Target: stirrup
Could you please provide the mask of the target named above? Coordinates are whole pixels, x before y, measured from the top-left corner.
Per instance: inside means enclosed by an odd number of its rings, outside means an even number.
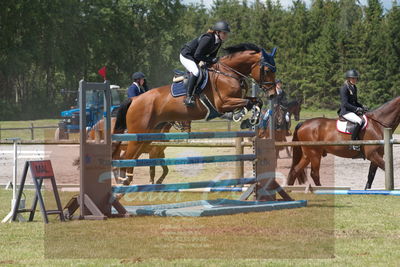
[[[361,149],[360,145],[351,145],[349,146],[350,150],[359,151],[361,151]]]
[[[184,102],[185,105],[190,107],[195,105],[195,103],[194,96],[188,96],[190,97],[186,97],[183,102]]]

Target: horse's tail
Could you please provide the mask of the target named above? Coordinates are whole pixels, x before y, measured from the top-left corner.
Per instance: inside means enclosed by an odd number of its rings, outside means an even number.
[[[307,180],[307,178],[304,170],[305,169],[301,170],[297,175],[295,171],[295,166],[299,163],[302,157],[302,151],[301,146],[294,146],[293,149],[292,165],[288,176],[288,185],[293,185],[297,177],[299,184],[304,184]],[[299,128],[303,125],[300,123],[296,125],[293,135],[293,141],[299,141],[298,136],[298,132]]]
[[[122,103],[119,108],[117,113],[116,122],[114,128],[114,133],[122,133],[127,129],[126,116],[128,110],[131,104],[132,99],[129,99],[129,100]]]

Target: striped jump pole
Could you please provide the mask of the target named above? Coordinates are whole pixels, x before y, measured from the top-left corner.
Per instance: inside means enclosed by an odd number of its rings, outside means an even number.
[[[253,184],[256,182],[256,178],[242,178],[238,179],[231,179],[215,181],[210,181],[192,182],[186,183],[164,184],[137,185],[129,186],[113,186],[113,193],[120,193],[141,192],[147,192],[166,191],[175,192],[181,190],[187,189],[204,188],[208,188],[226,186],[231,186],[249,184]]]
[[[223,138],[246,137],[255,137],[255,131],[237,131],[235,132],[192,132],[186,133],[188,132],[176,133],[153,133],[121,134],[116,134],[112,135],[112,141],[148,141],[171,140],[196,139],[204,139]]]
[[[400,196],[400,190],[395,190],[391,191],[387,190],[317,190],[313,193],[318,194],[324,194],[343,195],[383,195]]]
[[[112,166],[120,168],[127,167],[152,166],[156,166],[179,165],[190,164],[211,163],[222,162],[245,161],[252,161],[256,159],[256,156],[253,154],[246,154],[242,155],[231,155],[211,156],[191,157],[169,158],[146,159],[126,160],[112,160]]]

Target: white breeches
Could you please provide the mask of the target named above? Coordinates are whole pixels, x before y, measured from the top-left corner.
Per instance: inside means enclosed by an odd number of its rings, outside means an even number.
[[[348,113],[342,116],[345,118],[345,119],[354,123],[358,123],[360,125],[362,124],[362,120],[359,116],[352,112]]]
[[[193,73],[194,76],[198,77],[199,75],[199,70],[196,63],[195,62],[191,60],[186,58],[180,54],[180,61],[185,68],[190,72]]]
[[[286,112],[285,116],[286,122],[289,122],[290,121],[290,117],[289,112]]]

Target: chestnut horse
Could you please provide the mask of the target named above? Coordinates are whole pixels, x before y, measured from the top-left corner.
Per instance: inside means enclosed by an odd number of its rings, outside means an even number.
[[[244,98],[243,90],[245,86],[245,80],[252,77],[266,93],[269,98],[276,94],[275,81],[275,72],[276,70],[274,58],[276,48],[269,54],[263,49],[253,44],[246,43],[226,48],[227,55],[223,57],[215,64],[208,69],[208,73],[209,79],[202,93],[220,116],[226,113],[245,109],[249,110],[256,105],[260,105],[260,101],[255,98]],[[170,92],[171,85],[155,88],[134,98],[126,114],[126,126],[129,133],[144,133],[157,132],[156,127],[161,123],[173,121],[196,120],[207,119],[210,109],[205,107],[199,99],[196,99],[196,104],[192,107],[185,106],[183,102],[184,96],[178,97],[173,97]],[[145,142],[129,141],[125,159],[137,159],[143,151],[143,147],[152,142]],[[127,176],[133,172],[133,168],[127,168]],[[120,143],[117,143],[116,150]]]
[[[166,123],[162,125],[160,132],[169,132],[172,127],[174,127],[179,130],[189,132],[191,131],[191,121],[185,121],[179,122]],[[161,146],[149,145],[144,148],[143,153],[148,153],[150,159],[157,158],[165,158],[165,154],[164,152],[167,146]],[[96,123],[88,133],[88,140],[95,140],[96,136],[96,132],[98,132],[100,140],[104,140],[104,119],[102,119]],[[161,166],[163,170],[162,174],[157,181],[154,180],[155,176],[155,166],[150,166],[150,183],[152,184],[156,183],[157,184],[161,184],[167,175],[169,171],[168,166]],[[111,134],[113,133],[115,124],[116,122],[116,118],[112,116],[111,121]],[[121,157],[120,153],[116,153],[112,155],[114,160],[122,158]],[[121,145],[121,152],[125,153],[126,149],[126,145]]]
[[[321,185],[319,173],[321,157],[329,153],[346,158],[354,158],[358,157],[360,152],[352,150],[347,146],[295,146],[293,149],[293,155],[292,166],[288,176],[288,184],[292,186],[297,178],[300,184],[305,182],[306,176],[304,169],[311,161],[311,177],[313,178],[315,185]],[[367,140],[383,140],[383,128],[390,128],[394,131],[400,123],[400,96],[399,96],[376,109],[365,114],[368,118],[368,124],[366,129],[360,132],[360,139]],[[318,118],[313,118],[297,125],[293,137],[293,141],[340,141],[351,140],[351,135],[340,133],[336,130],[336,119]],[[367,160],[371,161],[366,189],[370,189],[377,169],[378,167],[384,170],[383,152],[384,152],[383,146],[377,145],[366,145],[361,147],[361,151]]]

